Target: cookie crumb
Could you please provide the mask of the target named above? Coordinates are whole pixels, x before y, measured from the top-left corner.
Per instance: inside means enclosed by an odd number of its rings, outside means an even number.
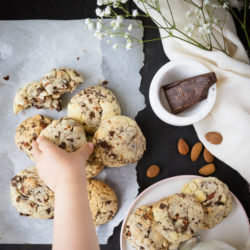
[[[105,80],[102,82],[102,85],[107,85],[109,82]]]
[[[6,81],[8,81],[10,77],[8,76],[10,75],[7,75],[2,78]]]
[[[77,57],[77,60],[80,60],[80,57]]]

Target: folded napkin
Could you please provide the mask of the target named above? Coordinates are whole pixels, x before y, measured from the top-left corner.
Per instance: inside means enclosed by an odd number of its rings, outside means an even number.
[[[226,44],[230,57],[221,51],[207,51],[175,38],[167,38],[162,40],[163,48],[169,60],[188,58],[196,60],[203,64],[212,71],[216,72],[218,80],[217,85],[217,97],[216,102],[212,110],[203,120],[193,124],[199,138],[205,147],[215,156],[236,170],[250,183],[250,168],[249,164],[250,158],[250,69],[249,60],[245,50],[237,35],[233,20],[229,12],[225,8],[216,8],[216,16],[220,19],[227,11],[227,16],[224,28],[224,35],[226,39]],[[190,21],[186,14],[189,10],[193,11],[192,6],[183,0],[168,0],[172,10],[176,25],[182,30]],[[215,131],[222,133],[223,139],[221,145],[214,145],[208,142],[205,138],[205,133]],[[160,8],[163,15],[169,20],[171,20],[168,4],[166,0],[159,0]],[[157,26],[165,25],[160,15],[151,8],[147,11],[155,19]],[[144,6],[140,0],[135,1],[139,8],[145,12]],[[219,30],[216,35],[218,41],[222,43],[222,36]],[[161,37],[167,36],[167,32],[160,28],[160,33]],[[202,0],[195,0],[197,4],[201,5]],[[219,2],[210,0],[210,4]]]

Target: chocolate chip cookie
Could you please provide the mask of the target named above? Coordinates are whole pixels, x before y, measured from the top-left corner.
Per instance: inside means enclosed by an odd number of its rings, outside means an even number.
[[[42,130],[48,126],[51,122],[49,118],[39,114],[36,115],[27,119],[20,124],[16,130],[15,138],[15,142],[18,148],[23,151],[31,158],[32,158],[31,149],[32,151],[32,142],[35,141],[40,134]]]
[[[104,168],[105,167],[104,164],[101,159],[96,156],[96,150],[95,147],[92,153],[88,159],[86,163],[86,176],[88,179],[97,176]],[[93,141],[93,137],[90,136],[86,138],[88,142],[92,142]]]
[[[201,203],[204,213],[203,228],[212,228],[222,221],[226,217],[227,217],[231,210],[232,206],[232,198],[229,190],[226,184],[225,184],[218,179],[214,177],[209,177],[205,178],[198,178],[184,185],[181,191],[186,194],[193,194],[198,200]]]
[[[12,178],[11,183],[10,189],[11,199],[12,203],[15,208],[20,214],[20,215],[29,217],[33,218],[46,219],[52,219],[54,215],[54,194],[52,190],[50,190],[40,178],[37,171],[36,167],[32,166],[20,172],[14,177]]]
[[[117,115],[121,115],[121,110],[118,102],[114,94],[108,89],[104,87],[100,86],[93,86],[87,88],[83,90],[78,93],[73,97],[68,105],[68,116],[75,119],[80,121],[83,125],[85,129],[88,133],[93,134],[98,128],[103,120],[111,117]]]
[[[169,242],[174,244],[178,244],[183,241],[190,239],[200,228],[204,217],[202,207],[195,197],[191,195],[181,194],[175,194],[168,197],[162,199],[158,202],[153,205],[153,210],[154,218],[156,222],[156,230],[162,234]]]
[[[84,81],[82,76],[80,74],[73,70],[68,68],[61,68],[57,69],[53,69],[43,77],[42,77],[40,81],[42,85],[48,94],[52,96],[53,98],[58,99],[61,95],[65,93],[74,91],[78,85],[82,83]]]
[[[155,228],[155,223],[153,214],[152,210],[152,206],[144,206],[137,208],[135,212],[131,214],[129,218],[125,227],[124,235],[132,245],[135,249],[142,250],[140,249],[155,250],[164,250],[177,249],[179,245],[173,245],[168,242],[167,239],[162,236]]]
[[[15,97],[14,102],[14,114],[16,114],[26,109],[33,107],[39,109],[51,109],[59,111],[62,109],[62,104],[60,99],[56,99],[51,96],[53,95],[49,95],[40,82],[36,81],[38,82],[32,82],[28,83],[18,90]]]
[[[73,119],[69,118],[62,118],[59,120],[55,120],[42,131],[40,135],[46,137],[61,148],[67,151],[68,152],[73,152],[77,150],[82,145],[86,143],[87,142],[84,129],[82,125],[77,121]]]
[[[96,147],[96,153],[102,160],[106,166],[113,167],[117,167],[136,162],[141,158],[146,148],[146,141],[139,127],[135,121],[128,117],[124,116],[114,116],[109,119],[103,120],[101,123],[99,128],[94,135],[93,141]]]
[[[118,201],[116,196],[113,190],[105,183],[99,180],[89,179],[87,182],[88,197],[91,211],[92,213],[92,217],[96,226],[106,223],[112,219],[115,215],[117,211],[118,207]]]

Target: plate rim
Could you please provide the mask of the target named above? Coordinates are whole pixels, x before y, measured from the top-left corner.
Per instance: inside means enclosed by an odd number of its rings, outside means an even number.
[[[153,188],[165,182],[170,180],[184,178],[182,177],[202,178],[202,176],[194,175],[179,175],[177,176],[169,177],[159,181],[151,185],[144,190],[134,199],[126,213],[122,223],[122,225],[120,233],[120,248],[121,250],[125,250],[123,247],[123,233],[125,225],[126,220],[127,222],[128,217],[132,210],[136,202],[141,199],[141,198],[144,194],[148,192]],[[237,203],[241,207],[244,212],[244,216],[246,220],[249,224],[249,220],[246,212],[243,206],[237,197],[232,193],[230,189],[229,189],[232,196],[233,196]],[[250,232],[250,224],[249,226],[249,234]]]

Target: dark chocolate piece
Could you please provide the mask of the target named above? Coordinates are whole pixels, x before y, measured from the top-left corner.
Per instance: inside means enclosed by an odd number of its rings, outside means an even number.
[[[209,73],[203,74],[185,79],[168,84],[162,87],[169,104],[172,113],[176,114],[186,110],[193,106],[195,104],[207,98],[209,88],[218,81],[214,72]]]

